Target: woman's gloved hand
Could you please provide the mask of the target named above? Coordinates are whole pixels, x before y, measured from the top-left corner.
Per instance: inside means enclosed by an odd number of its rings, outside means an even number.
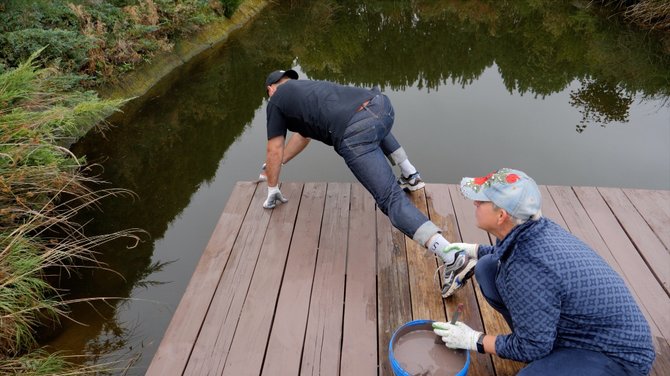
[[[478,244],[464,243],[451,243],[442,251],[446,253],[454,251],[465,250],[467,255],[474,260],[478,260]]]
[[[434,333],[441,337],[446,346],[453,349],[463,349],[475,351],[477,350],[477,341],[482,333],[474,330],[464,323],[458,320],[454,325],[448,322],[434,322],[432,325]]]

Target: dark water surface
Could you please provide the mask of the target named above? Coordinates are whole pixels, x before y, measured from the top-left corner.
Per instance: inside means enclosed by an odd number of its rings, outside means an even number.
[[[114,126],[103,135],[92,132],[71,148],[74,152],[102,165],[101,177],[116,187],[131,189],[139,198],[117,198],[104,201],[101,212],[90,214],[89,231],[102,233],[128,228],[142,228],[151,234],[135,249],[126,249],[127,243],[115,243],[102,250],[101,259],[120,274],[97,270],[65,281],[74,296],[108,296],[132,299],[73,307],[73,318],[88,326],[65,322],[65,329],[48,343],[56,349],[91,354],[103,361],[138,352],[142,356],[131,374],[144,374],[236,181],[255,179],[265,156],[264,79],[270,70],[294,67],[305,77],[368,87],[379,85],[392,100],[396,113],[394,132],[428,183],[457,183],[462,176],[479,176],[501,166],[522,169],[542,184],[670,189],[670,48],[648,33],[632,30],[607,17],[598,17],[577,2],[536,1],[500,2],[407,1],[381,2],[326,1],[312,2],[292,0],[267,7],[260,16],[229,39],[178,70],[145,97],[127,107],[124,115],[111,120]],[[282,169],[282,181],[355,181],[335,152],[324,145],[312,142],[305,152]]]

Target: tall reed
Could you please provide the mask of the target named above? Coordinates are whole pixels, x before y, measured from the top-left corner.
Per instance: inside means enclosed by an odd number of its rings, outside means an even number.
[[[88,373],[85,367],[77,366],[66,358],[37,349],[35,330],[41,321],[56,322],[67,315],[67,296],[48,282],[49,273],[68,271],[82,264],[104,266],[96,263],[94,250],[96,246],[115,239],[126,237],[136,240],[138,231],[133,229],[106,235],[87,236],[84,226],[76,222],[75,217],[81,210],[94,206],[102,199],[111,195],[128,195],[127,191],[116,189],[91,189],[98,182],[87,175],[87,166],[60,144],[64,139],[78,137],[93,124],[99,124],[123,104],[124,100],[100,100],[95,93],[73,90],[77,77],[64,75],[53,69],[38,68],[34,62],[41,50],[13,70],[0,74],[0,372],[8,371],[19,374],[67,374]]]

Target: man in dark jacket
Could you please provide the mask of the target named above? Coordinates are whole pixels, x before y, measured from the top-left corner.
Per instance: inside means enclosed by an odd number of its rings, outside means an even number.
[[[415,167],[410,163],[406,153],[391,132],[394,120],[394,110],[387,96],[375,90],[340,85],[326,81],[298,80],[298,74],[293,70],[271,72],[265,83],[269,99],[267,106],[267,151],[265,168],[260,178],[268,181],[268,196],[264,204],[264,208],[274,208],[277,203],[285,202],[278,185],[281,166],[289,161],[304,149],[313,138],[333,147],[359,181],[372,195],[381,211],[388,216],[394,226],[439,257],[445,264],[445,293],[450,289],[455,279],[470,270],[461,262],[466,255],[453,251],[445,252],[450,244],[441,234],[441,230],[413,205],[402,190],[420,190],[424,185]],[[396,178],[387,160],[401,168],[401,178]],[[286,143],[286,137],[289,130],[294,132]]]
[[[465,197],[474,201],[477,225],[497,238],[495,246],[455,243],[451,246],[466,250],[469,261],[477,260],[474,272],[483,295],[491,306],[502,314],[512,331],[509,335],[486,335],[470,328],[463,323],[436,323],[435,330],[448,347],[475,350],[529,363],[518,375],[646,375],[650,372],[655,355],[649,325],[623,280],[594,250],[552,221],[541,216],[541,194],[535,182],[522,171],[501,168],[484,177],[462,179],[461,190]],[[466,281],[460,280],[459,287]]]

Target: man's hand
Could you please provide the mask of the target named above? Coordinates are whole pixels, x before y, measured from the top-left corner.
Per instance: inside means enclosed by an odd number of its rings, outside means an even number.
[[[259,175],[258,182],[263,182],[267,181],[266,168],[266,163],[263,163],[262,168],[261,166],[261,171]]]
[[[442,337],[442,340],[447,347],[455,349],[463,349],[476,351],[477,349],[476,343],[482,333],[474,330],[462,322],[459,321],[454,324],[447,322],[434,322],[432,325],[434,333]]]
[[[281,203],[285,203],[289,201],[282,194],[278,187],[279,186],[272,187],[268,186],[268,195],[266,200],[263,204],[263,207],[267,209],[271,209],[275,207],[278,201]]]
[[[454,251],[465,250],[468,256],[473,259],[478,260],[478,244],[464,243],[452,243],[444,249],[443,252],[446,253]]]

